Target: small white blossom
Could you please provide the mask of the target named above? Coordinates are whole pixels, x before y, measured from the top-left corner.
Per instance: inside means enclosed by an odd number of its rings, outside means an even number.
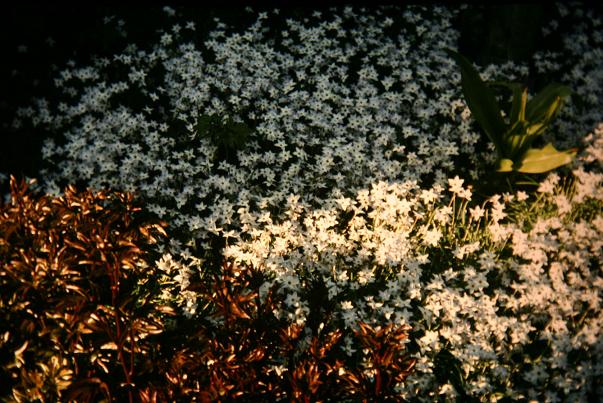
[[[449,189],[449,191],[453,193],[458,194],[464,191],[462,185],[464,181],[464,180],[456,176],[452,179],[448,179]]]

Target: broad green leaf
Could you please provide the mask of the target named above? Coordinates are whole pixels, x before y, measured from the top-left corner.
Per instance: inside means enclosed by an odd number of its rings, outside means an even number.
[[[549,143],[541,149],[537,149],[533,148],[528,150],[521,158],[514,170],[525,173],[541,173],[549,171],[571,162],[577,151],[576,149],[573,149],[561,151],[556,150],[554,146],[550,143]]]
[[[513,161],[510,159],[504,158],[499,160],[497,172],[509,172],[513,171]]]
[[[493,92],[481,79],[478,72],[466,58],[455,51],[447,50],[447,52],[459,65],[461,69],[461,83],[466,102],[471,111],[472,115],[494,144],[500,157],[504,155],[504,151],[503,137],[507,127],[500,112],[500,107]]]
[[[549,113],[552,104],[557,103],[559,107],[562,100],[571,95],[572,91],[567,87],[563,85],[554,83],[548,85],[532,98],[528,103],[526,109],[526,119],[529,121],[539,121],[546,117],[547,113]],[[554,112],[559,108],[557,107]]]

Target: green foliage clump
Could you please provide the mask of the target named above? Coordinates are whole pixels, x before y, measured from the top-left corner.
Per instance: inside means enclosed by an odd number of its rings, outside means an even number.
[[[554,83],[550,84],[528,102],[527,97],[527,89],[516,83],[490,83],[510,88],[514,94],[508,123],[503,120],[501,109],[492,90],[481,79],[478,72],[465,57],[449,49],[448,53],[460,65],[462,77],[461,81],[464,95],[468,106],[475,119],[495,146],[498,154],[497,171],[502,172],[543,173],[567,164],[571,162],[578,149],[559,151],[550,143],[541,148],[532,148],[533,141],[543,134],[559,111],[565,98],[572,94],[568,87]]]
[[[213,115],[203,115],[199,116],[195,129],[198,135],[203,138],[209,138],[216,147],[220,150],[228,151],[241,149],[248,140],[252,130],[244,123],[240,122],[236,122],[231,118],[225,118],[219,115],[215,114]]]

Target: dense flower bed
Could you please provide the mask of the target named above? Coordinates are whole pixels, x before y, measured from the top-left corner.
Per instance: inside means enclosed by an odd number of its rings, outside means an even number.
[[[186,286],[209,269],[216,255],[261,269],[267,276],[265,292],[276,283],[286,302],[278,316],[304,326],[308,341],[321,318],[331,317],[330,326],[353,329],[358,319],[374,325],[409,325],[413,330],[407,347],[418,360],[415,371],[399,388],[400,397],[431,401],[437,396],[472,396],[484,401],[504,397],[545,401],[579,401],[603,394],[603,348],[601,330],[603,200],[601,164],[603,160],[601,21],[578,7],[559,6],[560,21],[551,21],[545,34],[560,37],[560,49],[539,51],[534,57],[537,73],[572,87],[582,103],[569,103],[548,135],[557,145],[582,147],[573,165],[545,177],[537,189],[486,195],[475,192],[496,155],[477,130],[460,90],[460,73],[444,49],[456,49],[459,35],[451,22],[460,10],[441,7],[360,10],[349,7],[318,12],[301,21],[280,18],[278,12],[258,13],[256,21],[241,33],[218,21],[202,48],[194,44],[195,25],[177,22],[150,47],[130,45],[113,59],[97,58],[91,66],[71,66],[61,71],[55,82],[64,98],[38,101],[35,107],[21,109],[19,118],[64,134],[64,140],[47,140],[42,151],[49,166],[41,173],[46,193],[57,193],[65,181],[140,193],[152,211],[170,223],[173,240],[162,248],[157,268],[173,278],[175,291],[164,296],[190,318],[198,314],[197,295]],[[484,79],[514,80],[527,76],[528,66],[508,63],[479,68]],[[352,356],[355,347],[349,341],[344,350]]]

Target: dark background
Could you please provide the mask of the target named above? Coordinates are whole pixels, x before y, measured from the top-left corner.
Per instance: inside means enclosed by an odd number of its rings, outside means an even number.
[[[24,128],[17,131],[10,127],[17,107],[30,105],[33,97],[47,96],[52,99],[53,69],[62,69],[69,59],[81,66],[86,65],[93,54],[108,56],[122,51],[126,44],[132,42],[143,45],[159,39],[158,29],[166,29],[176,22],[194,21],[197,27],[198,43],[202,42],[207,32],[214,28],[213,17],[219,17],[229,24],[244,27],[253,20],[242,6],[215,7],[211,8],[170,6],[184,14],[187,18],[171,18],[162,10],[163,6],[138,4],[129,6],[105,5],[88,2],[68,4],[38,4],[18,3],[6,5],[0,16],[0,48],[3,60],[0,64],[0,173],[35,177],[41,166],[40,147],[45,134],[41,129]],[[455,23],[461,31],[460,51],[479,64],[511,60],[527,60],[536,49],[558,46],[552,37],[545,43],[540,36],[541,27],[549,20],[557,17],[555,8],[548,3],[512,4],[500,4],[492,6],[471,5]],[[283,8],[281,15],[296,17],[307,15],[317,8],[297,5]],[[123,18],[128,36],[124,39],[115,30],[115,22]],[[112,23],[104,24],[104,16],[114,16]],[[6,183],[0,187],[3,195],[7,188]],[[19,51],[19,46],[26,46],[26,52]],[[52,47],[48,40],[49,36],[54,43]],[[262,11],[257,6],[253,11]]]

